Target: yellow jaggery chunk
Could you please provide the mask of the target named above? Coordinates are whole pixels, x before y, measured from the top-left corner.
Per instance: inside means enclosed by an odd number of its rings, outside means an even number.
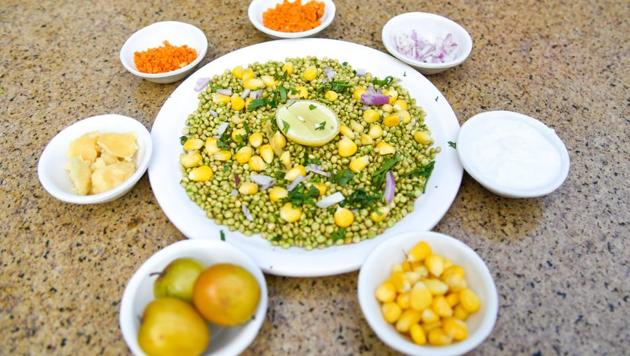
[[[71,157],[68,164],[66,168],[68,170],[70,179],[71,179],[75,192],[80,195],[86,195],[90,192],[91,184],[91,171],[89,162],[84,161],[79,157]]]
[[[138,149],[135,133],[104,133],[97,136],[96,142],[100,149],[104,152],[125,160],[130,161],[133,157]]]
[[[135,171],[135,164],[131,162],[120,162],[108,165],[102,168],[95,169],[91,177],[91,193],[96,194],[108,191],[119,185],[129,178]]]
[[[98,148],[96,143],[98,135],[98,133],[92,132],[84,135],[72,141],[68,150],[67,155],[68,158],[77,157],[81,159],[86,162],[92,163],[97,159],[98,155]]]

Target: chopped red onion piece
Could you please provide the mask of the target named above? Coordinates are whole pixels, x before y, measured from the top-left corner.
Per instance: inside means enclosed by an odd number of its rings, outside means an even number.
[[[341,192],[337,192],[323,198],[316,203],[316,206],[320,208],[326,208],[339,203],[345,199],[345,198]]]
[[[215,132],[215,138],[220,138],[227,129],[228,127],[228,122],[222,122],[217,128]]]
[[[235,185],[237,188],[240,184],[241,180],[240,181],[240,177],[239,175],[235,175],[234,180]]]
[[[324,70],[326,76],[328,80],[329,81],[333,79],[336,74],[336,72],[329,67],[326,67]]]
[[[266,189],[273,184],[273,178],[269,176],[256,174],[250,174],[250,179],[255,183],[259,185],[264,189]]]
[[[251,90],[249,89],[244,89],[240,96],[243,100],[244,99],[250,94]]]
[[[246,204],[243,204],[242,206],[242,210],[243,214],[248,221],[253,221],[254,219],[249,210]]]
[[[262,90],[258,89],[259,90],[251,91],[250,94],[250,98],[254,99],[258,99],[262,97]]]
[[[238,195],[238,191],[235,189],[233,189],[230,194],[231,196],[236,197]]]
[[[230,96],[232,95],[232,90],[230,89],[220,89],[216,90],[216,93],[223,95]]]
[[[307,178],[304,176],[299,176],[294,180],[287,186],[287,190],[290,191],[291,191],[297,187],[297,185],[304,181]]]
[[[389,96],[383,95],[380,91],[376,91],[373,87],[369,87],[367,92],[361,95],[361,102],[365,104],[371,105],[375,105],[380,106],[389,103]]]
[[[208,111],[210,114],[211,115],[214,117],[218,117],[218,113],[216,111],[212,110],[208,110]]]
[[[413,29],[410,34],[401,34],[395,37],[394,40],[397,50],[403,55],[412,59],[426,63],[442,63],[453,60],[456,54],[455,49],[458,45],[454,42],[452,34],[448,33],[443,39],[437,38],[434,44],[427,39],[422,37]]]
[[[396,188],[395,179],[393,174],[390,170],[386,174],[386,180],[385,184],[384,197],[385,201],[389,204],[393,201],[395,193]]]
[[[314,164],[310,164],[305,167],[305,169],[306,171],[321,175],[326,177],[330,177],[330,173],[327,172],[322,170],[320,166]]]
[[[204,90],[207,86],[211,78],[199,78],[196,83],[195,87],[194,88],[195,91],[200,92]]]
[[[361,77],[365,75],[366,74],[366,70],[362,69],[358,69],[357,71],[356,69],[356,75],[359,77]]]

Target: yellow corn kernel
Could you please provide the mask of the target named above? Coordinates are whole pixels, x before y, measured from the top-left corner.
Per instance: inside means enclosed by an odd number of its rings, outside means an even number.
[[[416,273],[412,271],[405,271],[405,279],[411,284],[409,285],[413,285],[420,280],[420,276]],[[405,264],[411,264],[408,262],[404,262],[403,264],[403,268]]]
[[[277,83],[276,82],[272,76],[266,75],[264,76],[262,76],[261,79],[263,83],[266,87],[273,88],[275,88]]]
[[[423,345],[427,343],[426,335],[422,327],[418,324],[413,324],[410,328],[409,330],[411,338],[414,343],[418,345]]]
[[[459,292],[460,305],[464,308],[463,309],[469,313],[473,313],[477,312],[480,308],[480,301],[478,297],[471,289],[465,288]]]
[[[391,282],[387,281],[385,282],[384,282],[376,289],[375,294],[376,297],[380,302],[385,303],[394,301],[396,297],[396,290],[394,286]]]
[[[362,133],[364,129],[364,126],[354,120],[351,120],[350,125],[351,129],[355,132],[360,133]]]
[[[411,265],[408,261],[404,261],[401,265],[403,269],[404,272],[408,272],[411,271]]]
[[[344,136],[349,138],[350,139],[354,139],[355,135],[353,131],[348,127],[347,126],[342,124],[340,127],[340,133]]]
[[[468,317],[470,313],[467,312],[461,305],[462,304],[459,304],[455,306],[453,316],[454,317],[460,320],[465,321]]]
[[[308,96],[308,90],[306,87],[302,86],[298,86],[294,89],[298,92],[294,93],[289,93],[289,98],[296,99],[303,98],[307,98]]]
[[[214,159],[221,161],[227,161],[231,159],[231,152],[227,150],[222,150],[218,152],[217,152],[213,155]]]
[[[437,295],[445,295],[448,290],[448,286],[444,283],[441,281],[437,279],[426,279],[423,281],[426,287],[428,288],[432,295],[436,296]]]
[[[435,321],[437,322],[429,323],[423,323],[422,326],[425,333],[429,333],[431,330],[440,328],[441,326],[441,321]]]
[[[382,128],[378,125],[372,125],[369,130],[368,134],[371,138],[376,139],[382,136],[383,132]]]
[[[424,145],[430,145],[433,141],[429,133],[425,131],[418,131],[414,133],[414,138],[417,143]]]
[[[260,146],[261,145],[263,141],[263,137],[262,133],[258,132],[253,132],[249,137],[248,141],[251,146],[255,147],[255,148]]]
[[[447,294],[445,298],[448,303],[452,308],[456,306],[459,302],[459,295],[460,294],[451,292],[452,293]]]
[[[207,181],[212,178],[213,174],[211,168],[205,165],[204,165],[192,169],[189,173],[188,178],[194,181],[201,182]]]
[[[361,134],[361,144],[364,145],[368,145],[373,144],[374,140],[373,142],[372,136],[371,138],[368,134]]]
[[[294,66],[292,62],[285,62],[282,67],[282,71],[290,75],[294,72]]]
[[[283,150],[286,145],[286,138],[278,131],[276,131],[276,132],[273,136],[270,143],[273,150],[276,155],[281,155]]]
[[[396,330],[400,332],[404,333],[408,332],[410,328],[413,324],[417,324],[421,317],[421,315],[419,311],[412,309],[407,309],[402,313],[397,322],[395,326]]]
[[[440,256],[434,255],[432,255],[427,257],[425,261],[425,265],[431,274],[439,278],[441,274],[442,274],[444,269],[443,264],[443,258]]]
[[[411,288],[411,284],[405,280],[405,276],[403,271],[398,271],[392,273],[389,280],[392,282],[398,292],[401,293],[409,291]]]
[[[181,165],[187,168],[195,167],[196,166],[200,165],[202,161],[202,157],[200,153],[197,151],[192,151],[190,152],[181,154],[180,157],[180,161]]]
[[[385,207],[380,207],[376,209],[370,214],[370,218],[375,222],[382,222],[388,214],[389,213],[389,209]]]
[[[395,148],[391,145],[386,142],[382,141],[381,141],[377,143],[375,149],[374,147],[374,151],[381,155],[386,155],[395,153]]]
[[[335,92],[331,90],[327,91],[326,90],[325,96],[324,94],[325,99],[332,102],[333,101],[337,100],[338,96],[339,95]]]
[[[304,71],[302,76],[304,80],[309,81],[316,79],[318,72],[317,68],[315,66],[311,66],[307,68]]]
[[[451,337],[444,332],[445,331],[440,328],[436,328],[429,331],[428,336],[428,340],[430,345],[437,346],[442,346],[450,344],[452,341]]]
[[[419,260],[415,262],[412,262],[412,265],[414,265],[413,271],[417,273],[420,277],[422,279],[428,277],[429,273],[428,269],[423,265],[417,265],[416,267],[416,264],[420,264]]]
[[[316,183],[312,185],[317,189],[318,189],[319,193],[320,196],[324,196],[327,190],[327,186],[323,183],[319,182],[321,183]]]
[[[380,118],[380,113],[377,111],[372,109],[368,109],[363,112],[363,119],[368,123],[372,123],[378,121]]]
[[[255,171],[257,172],[262,171],[266,168],[266,164],[262,158],[260,156],[254,155],[249,159],[248,164],[250,170]]]
[[[456,292],[460,291],[466,288],[467,288],[467,284],[466,280],[462,277],[458,275],[453,274],[448,276],[444,276],[444,272],[441,277],[442,281],[448,286],[450,291]]]
[[[411,291],[411,307],[417,311],[421,311],[430,306],[433,298],[430,292],[426,287],[423,282],[417,282],[413,287]]]
[[[465,272],[464,268],[458,265],[451,265],[453,266],[445,267],[442,275],[442,277],[441,275],[442,280],[446,282],[446,280],[445,279],[450,277],[455,276],[459,277],[463,279],[465,278]]]
[[[285,169],[289,169],[291,167],[291,163],[290,152],[288,151],[284,151],[280,156],[280,160],[283,165]]]
[[[406,110],[402,110],[397,113],[400,118],[402,122],[402,123],[406,124],[410,122],[411,121],[411,117],[408,111]]]
[[[390,97],[390,99],[394,99],[394,100],[398,97],[398,93],[395,89],[391,88],[388,91],[387,89],[387,94],[383,94]]]
[[[213,137],[210,137],[206,140],[205,145],[205,151],[210,155],[211,155],[219,151],[218,145],[217,143],[217,139]]]
[[[230,102],[230,98],[229,96],[217,93],[213,93],[212,95],[212,99],[213,103],[220,104],[226,104]]]
[[[381,306],[381,310],[384,318],[388,323],[392,324],[396,322],[399,318],[401,316],[402,312],[401,308],[395,303],[391,302],[387,302],[389,303],[385,303]]]
[[[294,167],[289,170],[285,173],[285,178],[287,181],[291,181],[295,180],[298,176],[305,176],[306,172],[304,166],[300,165],[295,165]]]
[[[422,311],[422,322],[425,324],[431,324],[439,321],[440,320],[440,316],[435,313],[431,308],[427,308]]]
[[[200,149],[204,145],[204,141],[200,139],[196,138],[191,138],[186,141],[183,146],[183,149],[187,151]]]
[[[258,191],[258,185],[252,182],[245,182],[241,184],[239,188],[239,192],[244,195],[252,195],[257,193]]]
[[[381,107],[381,108],[384,112],[388,112],[389,113],[393,111],[393,106],[389,104],[386,104]]]
[[[361,100],[361,96],[368,91],[367,90],[365,87],[359,86],[360,87],[356,87],[353,92],[353,98],[358,101],[359,100]]]
[[[453,315],[453,311],[449,304],[448,303],[445,297],[441,295],[434,297],[431,305],[431,309],[438,315],[441,317],[450,317]]]
[[[389,115],[383,118],[383,124],[388,127],[392,127],[397,126],[400,122],[400,117],[396,114],[392,115]]]
[[[408,255],[408,260],[412,262],[420,261],[424,261],[427,257],[431,255],[432,251],[430,245],[424,241],[420,241],[420,242],[413,246]]]
[[[242,74],[242,80],[245,81],[257,77],[251,68],[248,68],[244,70]]]
[[[242,110],[245,106],[245,101],[239,96],[235,94],[235,95],[232,96],[230,100],[231,102],[231,108],[236,111],[238,111]]]
[[[351,156],[355,154],[357,150],[357,146],[353,141],[346,137],[344,137],[339,141],[338,146],[338,152],[341,157],[347,157]]]
[[[406,101],[401,99],[399,99],[394,103],[393,108],[397,111],[406,110],[408,109],[408,105]]]
[[[245,105],[246,109],[248,105],[249,107],[249,105],[254,99],[250,97],[247,97],[245,101]]]
[[[468,328],[465,322],[455,318],[447,318],[443,321],[443,325],[442,327],[446,334],[450,336],[455,341],[460,341],[466,339],[468,336]]]
[[[265,144],[261,146],[260,145],[259,152],[263,159],[266,163],[271,163],[273,160],[274,156],[274,152],[270,144]]]
[[[250,146],[244,146],[237,151],[235,155],[235,159],[238,163],[243,164],[247,163],[251,157],[253,155],[254,151]]]
[[[444,261],[444,268],[445,270],[450,267],[453,266],[453,262],[449,259],[445,257],[443,257]]]
[[[403,272],[402,264],[394,264],[392,267],[391,273],[395,272]]]
[[[237,78],[238,79],[242,79],[244,71],[243,67],[239,65],[235,67],[234,67],[231,72],[233,76]]]
[[[231,139],[235,142],[239,143],[244,141],[244,136],[245,138],[246,133],[245,129],[241,128],[242,129],[234,129],[231,133]]]
[[[257,89],[265,87],[264,83],[261,79],[257,78],[249,78],[251,79],[244,80],[243,85],[244,88],[252,90],[257,90]]]
[[[357,157],[351,160],[349,167],[354,173],[357,173],[361,171],[368,165],[369,161],[369,156],[360,156],[362,157]]]
[[[286,203],[281,207],[280,212],[280,217],[284,220],[290,223],[298,221],[301,217],[301,210],[299,207],[295,207],[290,203]]]
[[[407,309],[409,308],[411,303],[410,298],[410,292],[399,293],[396,299],[396,303],[398,304],[401,309]]]
[[[354,215],[350,209],[338,207],[334,214],[334,220],[336,225],[343,228],[346,227],[350,226],[354,221]]]
[[[269,198],[272,202],[276,202],[280,201],[288,196],[288,191],[285,189],[281,187],[273,187],[269,189]]]

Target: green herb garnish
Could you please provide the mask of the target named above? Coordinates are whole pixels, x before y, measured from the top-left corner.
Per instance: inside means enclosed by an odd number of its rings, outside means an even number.
[[[307,189],[303,183],[299,183],[294,189],[289,192],[287,198],[284,199],[285,202],[290,202],[294,206],[301,206],[307,204],[315,204],[315,200],[319,195],[319,190],[313,186]]]
[[[343,169],[343,170],[336,172],[331,178],[333,182],[342,186],[344,186],[349,183],[352,179],[354,175],[351,171],[347,169]]]
[[[424,166],[420,166],[414,169],[409,175],[411,177],[424,177],[425,179],[425,184],[423,188],[423,193],[425,192],[427,183],[433,171],[435,163],[435,161],[431,161],[430,163]]]
[[[180,144],[183,145],[184,145],[187,140],[188,140],[187,136],[180,136]]]
[[[355,208],[361,209],[366,208],[370,206],[381,198],[379,196],[370,194],[366,192],[366,191],[362,189],[358,189],[351,194],[340,203],[341,206],[349,206]]]
[[[320,122],[316,127],[315,130],[324,130],[326,125],[326,121],[324,121]]]
[[[281,236],[279,235],[275,235],[277,236],[274,236],[271,240],[275,242],[277,242],[281,240]]]
[[[223,230],[220,230],[220,237],[221,241],[225,241],[226,239],[225,234]]]
[[[318,107],[317,106],[313,104],[309,104],[308,108],[310,109],[308,110],[314,110]]]
[[[448,144],[451,148],[456,149],[456,142],[450,141],[448,141]]]
[[[392,169],[396,163],[397,163],[402,159],[397,155],[391,158],[390,158],[384,162],[381,166],[374,174],[372,178],[372,184],[380,188],[384,181],[385,181],[385,177],[386,173]]]
[[[250,102],[247,107],[247,110],[250,111],[256,110],[258,108],[267,105],[267,100],[263,98],[258,98],[260,99],[255,99]]]
[[[231,166],[229,163],[225,163],[227,164],[224,164],[223,169],[224,172],[228,172],[230,170]]]
[[[377,79],[379,78],[375,78],[372,80],[372,84],[377,85],[382,87],[385,86],[389,86],[394,80],[395,79],[391,76],[387,76],[382,80]]]
[[[333,241],[336,241],[344,238],[346,233],[346,228],[340,228],[340,229],[332,233],[330,237]]]
[[[286,134],[290,128],[290,126],[286,121],[282,120],[283,128],[282,126],[282,131]]]

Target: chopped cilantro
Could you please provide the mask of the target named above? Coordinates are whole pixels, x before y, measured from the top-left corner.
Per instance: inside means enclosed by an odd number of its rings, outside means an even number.
[[[187,136],[180,136],[180,144],[183,145],[184,145],[187,140],[188,140]]]
[[[326,125],[326,121],[324,121],[320,122],[316,127],[315,130],[324,130]]]
[[[267,100],[263,98],[258,98],[260,99],[255,99],[250,102],[247,107],[247,110],[250,111],[256,110],[258,108],[267,105]]]
[[[275,242],[277,242],[281,240],[281,236],[279,235],[275,235],[277,236],[274,236],[271,240]]]
[[[426,188],[426,184],[428,181],[431,175],[434,168],[435,162],[436,161],[431,161],[430,163],[424,166],[420,166],[413,170],[409,175],[409,176],[414,177],[424,177],[425,179],[425,184],[423,188],[423,193],[425,192]]]
[[[231,166],[229,163],[225,163],[227,164],[224,164],[223,169],[224,172],[228,172],[230,170]]]
[[[342,64],[343,66],[347,66],[348,64],[347,60],[346,62],[345,60]]]
[[[286,134],[290,128],[290,126],[286,121],[282,120],[283,128],[282,126],[282,131]]]
[[[354,175],[351,171],[347,169],[343,169],[343,170],[336,172],[331,178],[333,182],[342,186],[344,186],[349,183],[352,179]]]
[[[397,155],[385,161],[381,166],[374,174],[372,180],[373,185],[380,187],[385,180],[385,176],[387,172],[391,170],[395,164],[401,160],[400,156]]]
[[[382,87],[385,86],[389,86],[392,82],[393,84],[394,79],[392,76],[388,76],[383,79],[384,80],[379,80],[378,78],[374,78],[372,81],[372,84],[377,85]]]
[[[318,107],[317,106],[313,104],[309,104],[309,110],[314,110]]]
[[[448,141],[448,144],[451,148],[456,149],[456,142],[450,141]]]
[[[333,241],[336,241],[344,238],[346,233],[346,228],[340,228],[340,229],[332,233],[330,237]]]
[[[349,206],[355,208],[363,209],[368,207],[381,198],[379,196],[367,193],[364,189],[358,189],[351,194],[340,203],[341,206]]]
[[[319,190],[313,186],[307,189],[303,183],[299,183],[294,189],[289,192],[287,198],[284,199],[285,202],[290,202],[294,206],[301,206],[307,204],[315,204],[315,198],[319,196]]]
[[[221,241],[225,241],[226,240],[224,231],[222,230],[220,230],[220,237]]]

